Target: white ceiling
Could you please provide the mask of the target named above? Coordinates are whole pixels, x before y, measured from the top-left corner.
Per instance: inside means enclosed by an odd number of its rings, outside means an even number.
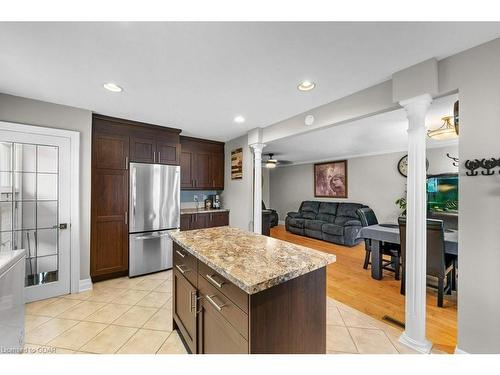
[[[274,159],[290,161],[296,164],[319,161],[331,160],[368,155],[383,154],[393,152],[404,151],[408,150],[408,138],[407,131],[408,123],[404,109],[399,109],[359,120],[313,131],[296,136],[278,140],[267,145],[264,149],[263,154],[274,153]],[[442,126],[441,117],[453,115],[453,104],[458,99],[458,95],[453,95],[433,100],[426,117],[426,125],[429,130]],[[427,148],[433,148],[455,143],[459,141],[438,141],[427,138]]]
[[[103,114],[181,128],[186,134],[227,141],[255,127],[264,127],[388,79],[392,73],[432,57],[443,58],[500,36],[500,23],[276,23],[12,23],[0,23],[0,92],[84,108]],[[307,93],[300,93],[295,87],[303,78],[317,82],[317,88]],[[124,87],[124,93],[116,94],[105,91],[101,84],[112,81]],[[233,124],[233,118],[240,114],[248,120],[243,124]]]

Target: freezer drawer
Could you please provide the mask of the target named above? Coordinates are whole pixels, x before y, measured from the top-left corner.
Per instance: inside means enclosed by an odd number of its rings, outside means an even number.
[[[156,231],[152,232],[129,234],[129,277],[136,276],[172,268],[172,241],[167,231]]]

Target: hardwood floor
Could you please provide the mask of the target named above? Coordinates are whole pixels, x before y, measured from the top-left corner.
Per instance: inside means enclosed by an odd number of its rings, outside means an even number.
[[[398,320],[404,322],[404,297],[400,293],[400,282],[394,279],[394,274],[388,271],[384,271],[384,278],[378,281],[371,278],[370,269],[366,270],[362,268],[365,252],[363,243],[351,248],[293,234],[286,231],[283,225],[279,225],[271,229],[271,236],[283,240],[337,255],[337,262],[327,267],[327,295],[379,320],[386,315]],[[437,292],[432,288],[427,288],[427,338],[433,343],[435,348],[450,353],[454,351],[456,345],[457,325],[457,302],[455,291],[452,296],[445,295],[444,308],[437,308]]]

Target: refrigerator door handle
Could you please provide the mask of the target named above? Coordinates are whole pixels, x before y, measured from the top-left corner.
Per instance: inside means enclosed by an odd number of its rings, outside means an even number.
[[[147,235],[135,237],[135,240],[142,240],[155,239],[168,236],[168,233],[162,233],[164,234],[148,235]]]

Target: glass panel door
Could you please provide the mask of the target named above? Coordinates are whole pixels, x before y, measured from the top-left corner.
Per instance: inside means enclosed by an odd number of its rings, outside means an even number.
[[[5,131],[0,130],[0,252],[24,249],[26,254],[25,296],[27,301],[36,300],[69,293],[70,281],[70,229],[60,229],[60,224],[64,223],[70,228],[69,218],[70,214],[70,183],[69,170],[70,150],[69,139],[44,135]]]
[[[39,285],[58,281],[59,258],[58,197],[58,161],[59,147],[42,145],[11,142],[1,142],[0,149],[2,163],[0,163],[1,204],[0,208],[1,214],[0,230],[2,234],[1,251],[8,251],[20,249],[26,249],[26,269],[25,286]]]

